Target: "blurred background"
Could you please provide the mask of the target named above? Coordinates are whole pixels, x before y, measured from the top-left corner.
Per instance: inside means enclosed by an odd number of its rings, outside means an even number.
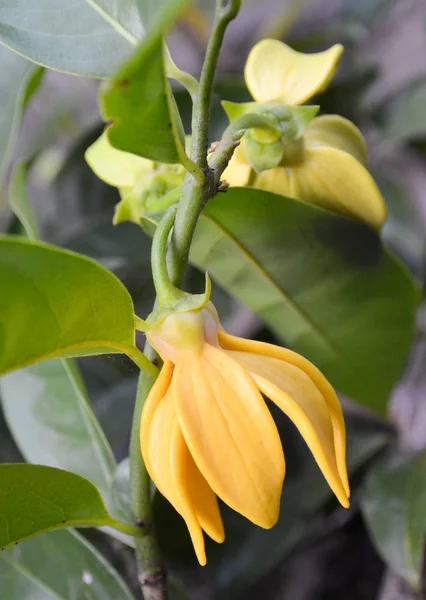
[[[396,501],[386,515],[386,533],[378,540],[363,509],[371,475],[382,457],[397,447],[408,455],[426,448],[426,361],[425,312],[420,309],[417,334],[404,375],[389,400],[390,422],[380,421],[343,397],[349,437],[348,459],[353,490],[351,510],[339,509],[302,440],[283,415],[274,413],[284,442],[288,467],[280,520],[272,531],[259,530],[227,508],[223,509],[228,541],[222,546],[208,546],[209,564],[203,570],[197,566],[184,524],[162,497],[155,496],[155,511],[160,540],[172,575],[185,583],[193,600],[341,600],[411,600],[424,598],[424,569],[417,567],[416,592],[411,589],[395,568],[395,549],[402,540],[392,540],[394,521],[403,519],[410,500]],[[370,154],[370,167],[385,197],[390,214],[383,233],[385,241],[423,284],[426,219],[426,2],[420,0],[244,0],[240,15],[228,30],[217,77],[211,128],[211,142],[219,138],[227,122],[219,103],[222,98],[235,101],[249,101],[242,74],[246,58],[253,43],[265,37],[278,37],[302,52],[322,50],[339,41],[346,47],[339,73],[320,100],[322,112],[339,114],[352,120],[366,136]],[[20,225],[7,206],[7,185],[12,166],[18,159],[30,162],[29,197],[44,240],[90,255],[116,273],[131,292],[139,315],[150,313],[154,295],[149,268],[149,241],[134,224],[111,225],[114,207],[119,200],[117,191],[97,179],[84,161],[84,151],[103,130],[97,102],[98,82],[51,71],[42,71],[2,46],[0,50],[0,231],[18,233]],[[119,460],[126,459],[137,376],[136,369],[123,357],[98,357],[79,361],[94,409]],[[202,0],[187,11],[169,39],[171,52],[178,66],[198,76],[208,36],[214,1]],[[272,341],[272,335],[251,313],[217,288],[214,299],[230,332]],[[87,534],[133,587],[135,582],[132,550],[99,532]],[[426,534],[426,491],[415,500],[420,504],[407,520],[406,543],[411,544],[413,531],[421,558]],[[0,422],[0,461],[22,460],[3,418]],[[188,95],[176,85],[175,95],[187,127],[191,106]],[[22,79],[31,75],[35,92],[28,104],[22,94]],[[193,270],[188,274],[187,288],[200,289],[200,275]],[[416,477],[426,479],[426,464],[424,459]],[[383,539],[391,550],[383,552]],[[410,494],[401,482],[400,492]],[[374,498],[380,512],[380,495]]]

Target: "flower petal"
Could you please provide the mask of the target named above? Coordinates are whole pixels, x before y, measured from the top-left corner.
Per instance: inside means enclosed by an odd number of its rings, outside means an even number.
[[[154,162],[128,152],[122,151],[115,148],[110,144],[107,134],[105,130],[102,135],[86,150],[85,159],[97,176],[108,184],[117,187],[133,187],[137,182],[140,175],[154,170]]]
[[[197,466],[215,493],[232,508],[259,526],[270,529],[278,519],[281,492],[285,468],[284,459],[280,439],[274,422],[262,397],[251,378],[237,362],[227,356],[221,349],[205,344],[202,355],[177,364],[174,376],[177,412],[184,437]]]
[[[202,530],[190,498],[189,486],[187,482],[189,460],[190,456],[181,432],[175,410],[173,394],[173,385],[170,385],[172,365],[168,360],[164,365],[158,378],[146,400],[141,421],[141,448],[146,467],[151,478],[160,492],[164,495],[184,519],[188,528],[195,551],[200,564],[205,565],[206,560]]]
[[[312,203],[327,209],[347,215],[365,222],[376,229],[380,228],[386,218],[386,207],[382,196],[372,176],[353,156],[339,149],[323,147],[317,147],[306,150],[305,161],[301,166],[294,166],[291,170],[291,197]]]
[[[244,352],[247,356],[245,360],[250,360],[250,365],[264,365],[263,370],[256,371],[264,377],[272,374],[268,371],[268,363],[262,362],[268,358],[279,359],[281,365],[288,365],[296,367],[309,377],[311,381],[321,394],[327,406],[332,425],[336,460],[339,475],[347,496],[350,494],[346,465],[346,433],[342,410],[339,400],[332,386],[317,367],[300,355],[290,350],[266,343],[249,340],[233,336],[221,331],[219,335],[219,342],[223,348],[233,351],[237,351],[240,355]],[[293,388],[288,388],[286,383],[283,388],[291,393]],[[288,381],[285,375],[287,371],[283,367],[283,377]],[[279,381],[275,378],[274,382],[279,386]],[[299,397],[299,393],[294,397],[294,401]]]
[[[243,187],[246,186],[250,178],[251,170],[251,166],[245,156],[241,143],[235,150],[233,155],[227,167],[223,173],[222,179],[229,183],[229,185],[234,187],[239,186]]]
[[[333,147],[344,151],[350,154],[366,167],[368,162],[368,154],[365,141],[359,129],[349,120],[337,115],[323,115],[312,120],[305,130],[304,135],[305,143],[308,148],[312,148],[318,146]]]
[[[336,71],[343,48],[339,43],[335,45],[326,51],[312,54],[306,54],[295,51],[279,40],[265,39],[254,46],[250,53],[245,66],[245,79],[250,92],[254,99],[259,102],[266,102],[274,100],[280,100],[287,104],[293,105],[302,104],[315,94],[325,89]]]
[[[254,182],[254,187],[285,196],[290,196],[290,179],[286,167],[277,167],[260,173],[256,178]]]
[[[218,543],[222,543],[225,538],[224,526],[220,512],[216,495],[208,484],[196,465],[191,455],[188,450],[187,474],[188,490],[191,504],[195,511],[198,520],[202,528],[212,539]]]

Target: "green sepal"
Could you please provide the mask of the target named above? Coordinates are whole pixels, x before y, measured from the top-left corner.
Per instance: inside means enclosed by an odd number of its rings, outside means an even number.
[[[177,298],[165,307],[161,307],[151,313],[144,322],[140,317],[135,316],[135,326],[137,330],[146,332],[157,328],[165,318],[171,314],[176,313],[193,312],[202,310],[210,300],[211,292],[211,281],[207,271],[205,274],[205,290],[203,294],[189,294],[176,288]]]
[[[230,121],[231,122],[240,116],[245,114],[258,112],[259,103],[256,102],[238,103],[227,101],[222,101],[221,104]]]

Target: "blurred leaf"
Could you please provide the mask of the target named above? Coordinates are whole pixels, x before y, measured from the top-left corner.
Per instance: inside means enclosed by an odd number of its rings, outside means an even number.
[[[110,448],[89,404],[84,384],[74,361],[54,359],[8,374],[0,379],[0,390],[3,408],[8,425],[23,456],[28,462],[61,468],[83,476],[96,486],[107,501],[115,467],[115,462]]]
[[[392,570],[405,580],[419,592],[421,584],[423,560],[426,537],[426,451],[410,457],[394,457],[379,464],[369,475],[362,499],[362,509],[373,540],[379,553]]]
[[[2,71],[0,83],[0,182],[4,176],[13,146],[18,134],[21,118],[26,105],[42,80],[43,70],[35,67],[20,56],[4,47],[0,47],[0,60],[2,67]],[[2,9],[0,6],[0,14]]]
[[[131,50],[129,42],[108,23],[102,17],[86,0],[75,0],[71,3],[63,3],[59,6],[50,0],[13,0],[6,0],[0,4],[0,42],[29,59],[46,67],[78,75],[97,77],[108,77]]]
[[[101,102],[104,119],[113,123],[108,130],[108,136],[111,143],[116,148],[142,156],[146,158],[167,163],[181,163],[185,156],[185,138],[182,123],[165,73],[162,37],[157,35],[146,40],[132,57],[103,89],[101,93]]]
[[[134,339],[133,308],[130,296],[122,284],[109,272],[96,263],[84,257],[40,242],[36,243],[10,236],[0,236],[0,286],[3,292],[0,298],[0,320],[4,351],[0,358],[0,372],[2,373],[28,365],[38,360],[60,356],[86,355],[113,352],[135,353]]]
[[[260,316],[283,341],[315,363],[337,389],[384,416],[390,390],[401,375],[414,332],[416,310],[419,294],[413,279],[392,255],[385,250],[376,234],[363,224],[343,218],[302,202],[254,189],[233,188],[207,205],[199,224],[191,251],[191,261],[202,270],[207,270],[216,281]]]
[[[426,136],[426,113],[425,109],[426,103],[426,83],[421,83],[407,92],[399,103],[391,110],[386,121],[384,135],[393,141],[401,143],[420,138]]]
[[[221,510],[224,520],[226,536],[225,543],[218,545],[206,538],[208,562],[202,574],[216,593],[214,597],[223,600],[233,600],[246,597],[248,589],[261,580],[291,553],[302,540],[312,540],[321,533],[321,528],[335,503],[333,495],[300,435],[289,420],[275,407],[270,406],[281,436],[287,464],[287,471],[282,494],[280,516],[277,524],[271,530],[264,530],[254,525],[221,503]],[[163,497],[157,492],[154,502],[155,521],[162,549],[176,569],[183,568],[185,573],[189,566],[197,568],[192,546],[183,520]],[[361,417],[351,415],[345,417],[348,436],[348,450],[347,455],[348,469],[351,476],[389,443],[391,436],[390,429]]]
[[[20,161],[15,167],[11,177],[8,197],[9,203],[14,213],[18,218],[22,224],[29,239],[35,240],[39,239],[39,235],[38,226],[33,216],[29,203],[27,193],[27,187],[28,165]]]
[[[45,533],[37,538],[28,540],[3,552],[0,557],[0,578],[3,600],[89,600],[132,600],[134,597],[121,577],[96,549],[81,536],[72,530]]]
[[[114,514],[116,514],[120,520],[133,525],[134,519],[130,505],[130,497],[129,493],[130,489],[130,461],[128,457],[119,463],[116,470],[112,484],[111,491],[111,495],[114,508]]]
[[[39,533],[50,530],[71,527],[95,527],[107,525],[113,526],[115,521],[108,513],[97,489],[87,480],[70,472],[45,466],[24,464],[1,464],[0,469],[0,548],[2,549]]]

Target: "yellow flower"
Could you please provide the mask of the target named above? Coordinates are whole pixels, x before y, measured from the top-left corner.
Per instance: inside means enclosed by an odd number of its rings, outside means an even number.
[[[381,194],[374,180],[367,170],[367,149],[360,131],[348,120],[336,115],[315,117],[307,126],[302,136],[296,139],[283,141],[284,152],[279,166],[257,173],[253,170],[247,146],[247,133],[223,175],[229,185],[240,186],[248,185],[311,203],[363,221],[378,229],[386,219],[386,207]],[[326,51],[313,54],[305,54],[294,51],[285,44],[277,40],[263,40],[251,50],[245,69],[245,80],[255,102],[264,104],[266,115],[272,102],[298,106],[326,87],[334,75],[343,49],[341,45],[336,45]],[[230,116],[232,104],[224,102],[224,106]],[[265,153],[268,147],[265,143]]]
[[[160,492],[166,497],[185,520],[200,564],[206,564],[203,531],[218,543],[224,541],[224,530],[216,496],[261,528],[271,528],[278,519],[281,493],[285,472],[285,462],[279,434],[262,395],[269,397],[294,423],[306,441],[327,481],[343,506],[348,507],[349,488],[345,460],[345,427],[340,404],[332,387],[316,367],[300,355],[273,345],[234,337],[224,332],[212,304],[208,303],[203,310],[171,313],[146,336],[164,360],[164,365],[144,405],[141,422],[141,449],[148,472]]]
[[[86,161],[98,177],[110,185],[118,188],[121,198],[115,209],[114,224],[124,221],[132,221],[139,224],[142,216],[151,212],[155,212],[158,204],[159,209],[164,208],[158,203],[166,194],[182,185],[185,171],[181,165],[160,164],[131,153],[119,150],[111,146],[106,131],[87,149],[85,155]]]

